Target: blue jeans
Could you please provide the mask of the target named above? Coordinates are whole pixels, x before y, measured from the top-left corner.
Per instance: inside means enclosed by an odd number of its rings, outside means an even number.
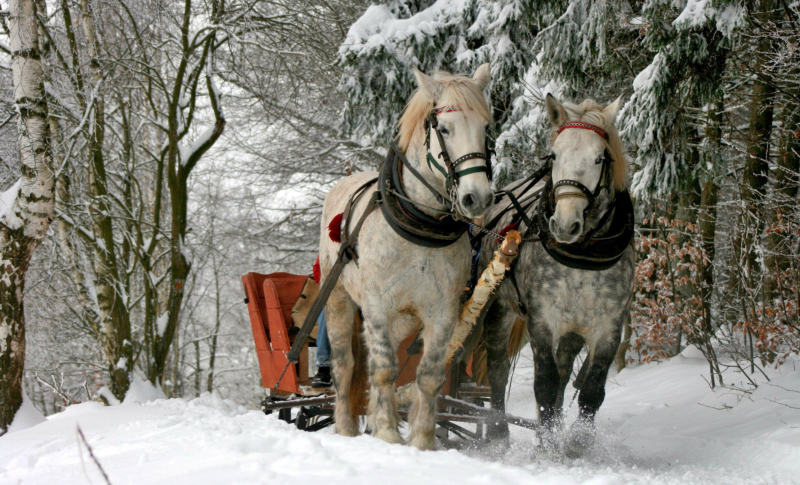
[[[325,310],[323,309],[318,318],[317,346],[316,363],[317,367],[330,367],[330,362],[331,348],[327,333],[326,324]]]

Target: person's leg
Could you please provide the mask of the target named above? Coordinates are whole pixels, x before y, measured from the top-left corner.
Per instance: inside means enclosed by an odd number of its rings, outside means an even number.
[[[323,309],[318,318],[317,348],[316,361],[317,367],[330,367],[330,361],[331,349],[326,327],[326,319],[325,312]]]
[[[318,318],[317,346],[316,363],[318,369],[317,373],[312,380],[312,387],[331,387],[330,359],[331,355],[331,347],[327,332],[325,311],[323,310]]]

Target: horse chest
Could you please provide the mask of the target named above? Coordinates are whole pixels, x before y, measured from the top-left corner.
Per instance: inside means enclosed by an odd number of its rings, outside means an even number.
[[[535,279],[530,296],[542,320],[550,329],[552,335],[556,338],[571,332],[581,335],[590,341],[605,333],[608,326],[613,324],[617,312],[609,299],[603,296],[603,281],[596,274],[559,267],[554,267],[552,272],[544,271]],[[552,274],[557,271],[558,275]]]
[[[421,250],[415,246],[413,251],[403,245],[387,245],[374,253],[363,253],[357,266],[347,268],[344,275],[343,282],[360,307],[370,303],[380,306],[387,315],[395,313],[412,313],[421,317],[437,314],[445,307],[449,307],[458,302],[458,298],[467,280],[469,272],[468,246],[461,248],[453,247]]]

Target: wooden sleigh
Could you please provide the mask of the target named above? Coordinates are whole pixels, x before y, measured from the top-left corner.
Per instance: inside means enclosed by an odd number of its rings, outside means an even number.
[[[294,341],[296,332],[293,328],[291,312],[300,296],[308,276],[283,273],[261,274],[248,272],[242,279],[257,355],[263,388],[270,389],[277,387],[275,394],[261,403],[264,413],[278,412],[280,419],[295,423],[300,430],[315,431],[332,424],[332,414],[335,398],[333,389],[314,389],[310,384],[313,365],[309,360],[309,341],[304,344],[298,364],[287,366],[287,355]],[[476,385],[473,381],[473,359],[471,354],[468,359],[460,359],[458,364],[449,366],[446,381],[442,389],[437,416],[437,434],[443,442],[448,442],[450,433],[465,440],[480,440],[484,438],[485,420],[498,418],[487,406],[490,396],[490,387]],[[400,388],[414,381],[417,367],[422,355],[420,343],[414,334],[401,343],[397,357],[401,368],[396,384]],[[511,423],[533,428],[534,423],[520,418],[504,417]]]

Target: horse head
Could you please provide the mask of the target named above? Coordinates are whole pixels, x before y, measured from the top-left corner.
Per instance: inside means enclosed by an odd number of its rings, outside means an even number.
[[[484,64],[476,70],[472,78],[438,71],[429,76],[414,68],[414,72],[418,86],[400,121],[400,146],[405,152],[415,135],[420,138],[424,135],[426,152],[421,163],[425,177],[452,200],[456,209],[468,218],[482,217],[493,203],[493,192],[490,181],[491,174],[490,155],[487,151],[486,138],[491,116],[487,103],[482,93],[490,80],[489,64]]]
[[[559,243],[573,244],[589,229],[592,222],[597,223],[598,214],[604,214],[613,201],[615,192],[625,188],[627,173],[627,163],[622,150],[622,144],[614,125],[615,118],[621,106],[621,97],[603,109],[591,100],[586,100],[579,105],[561,104],[552,96],[548,94],[545,103],[548,116],[555,132],[552,144],[552,195],[555,206],[549,221],[549,230]]]

